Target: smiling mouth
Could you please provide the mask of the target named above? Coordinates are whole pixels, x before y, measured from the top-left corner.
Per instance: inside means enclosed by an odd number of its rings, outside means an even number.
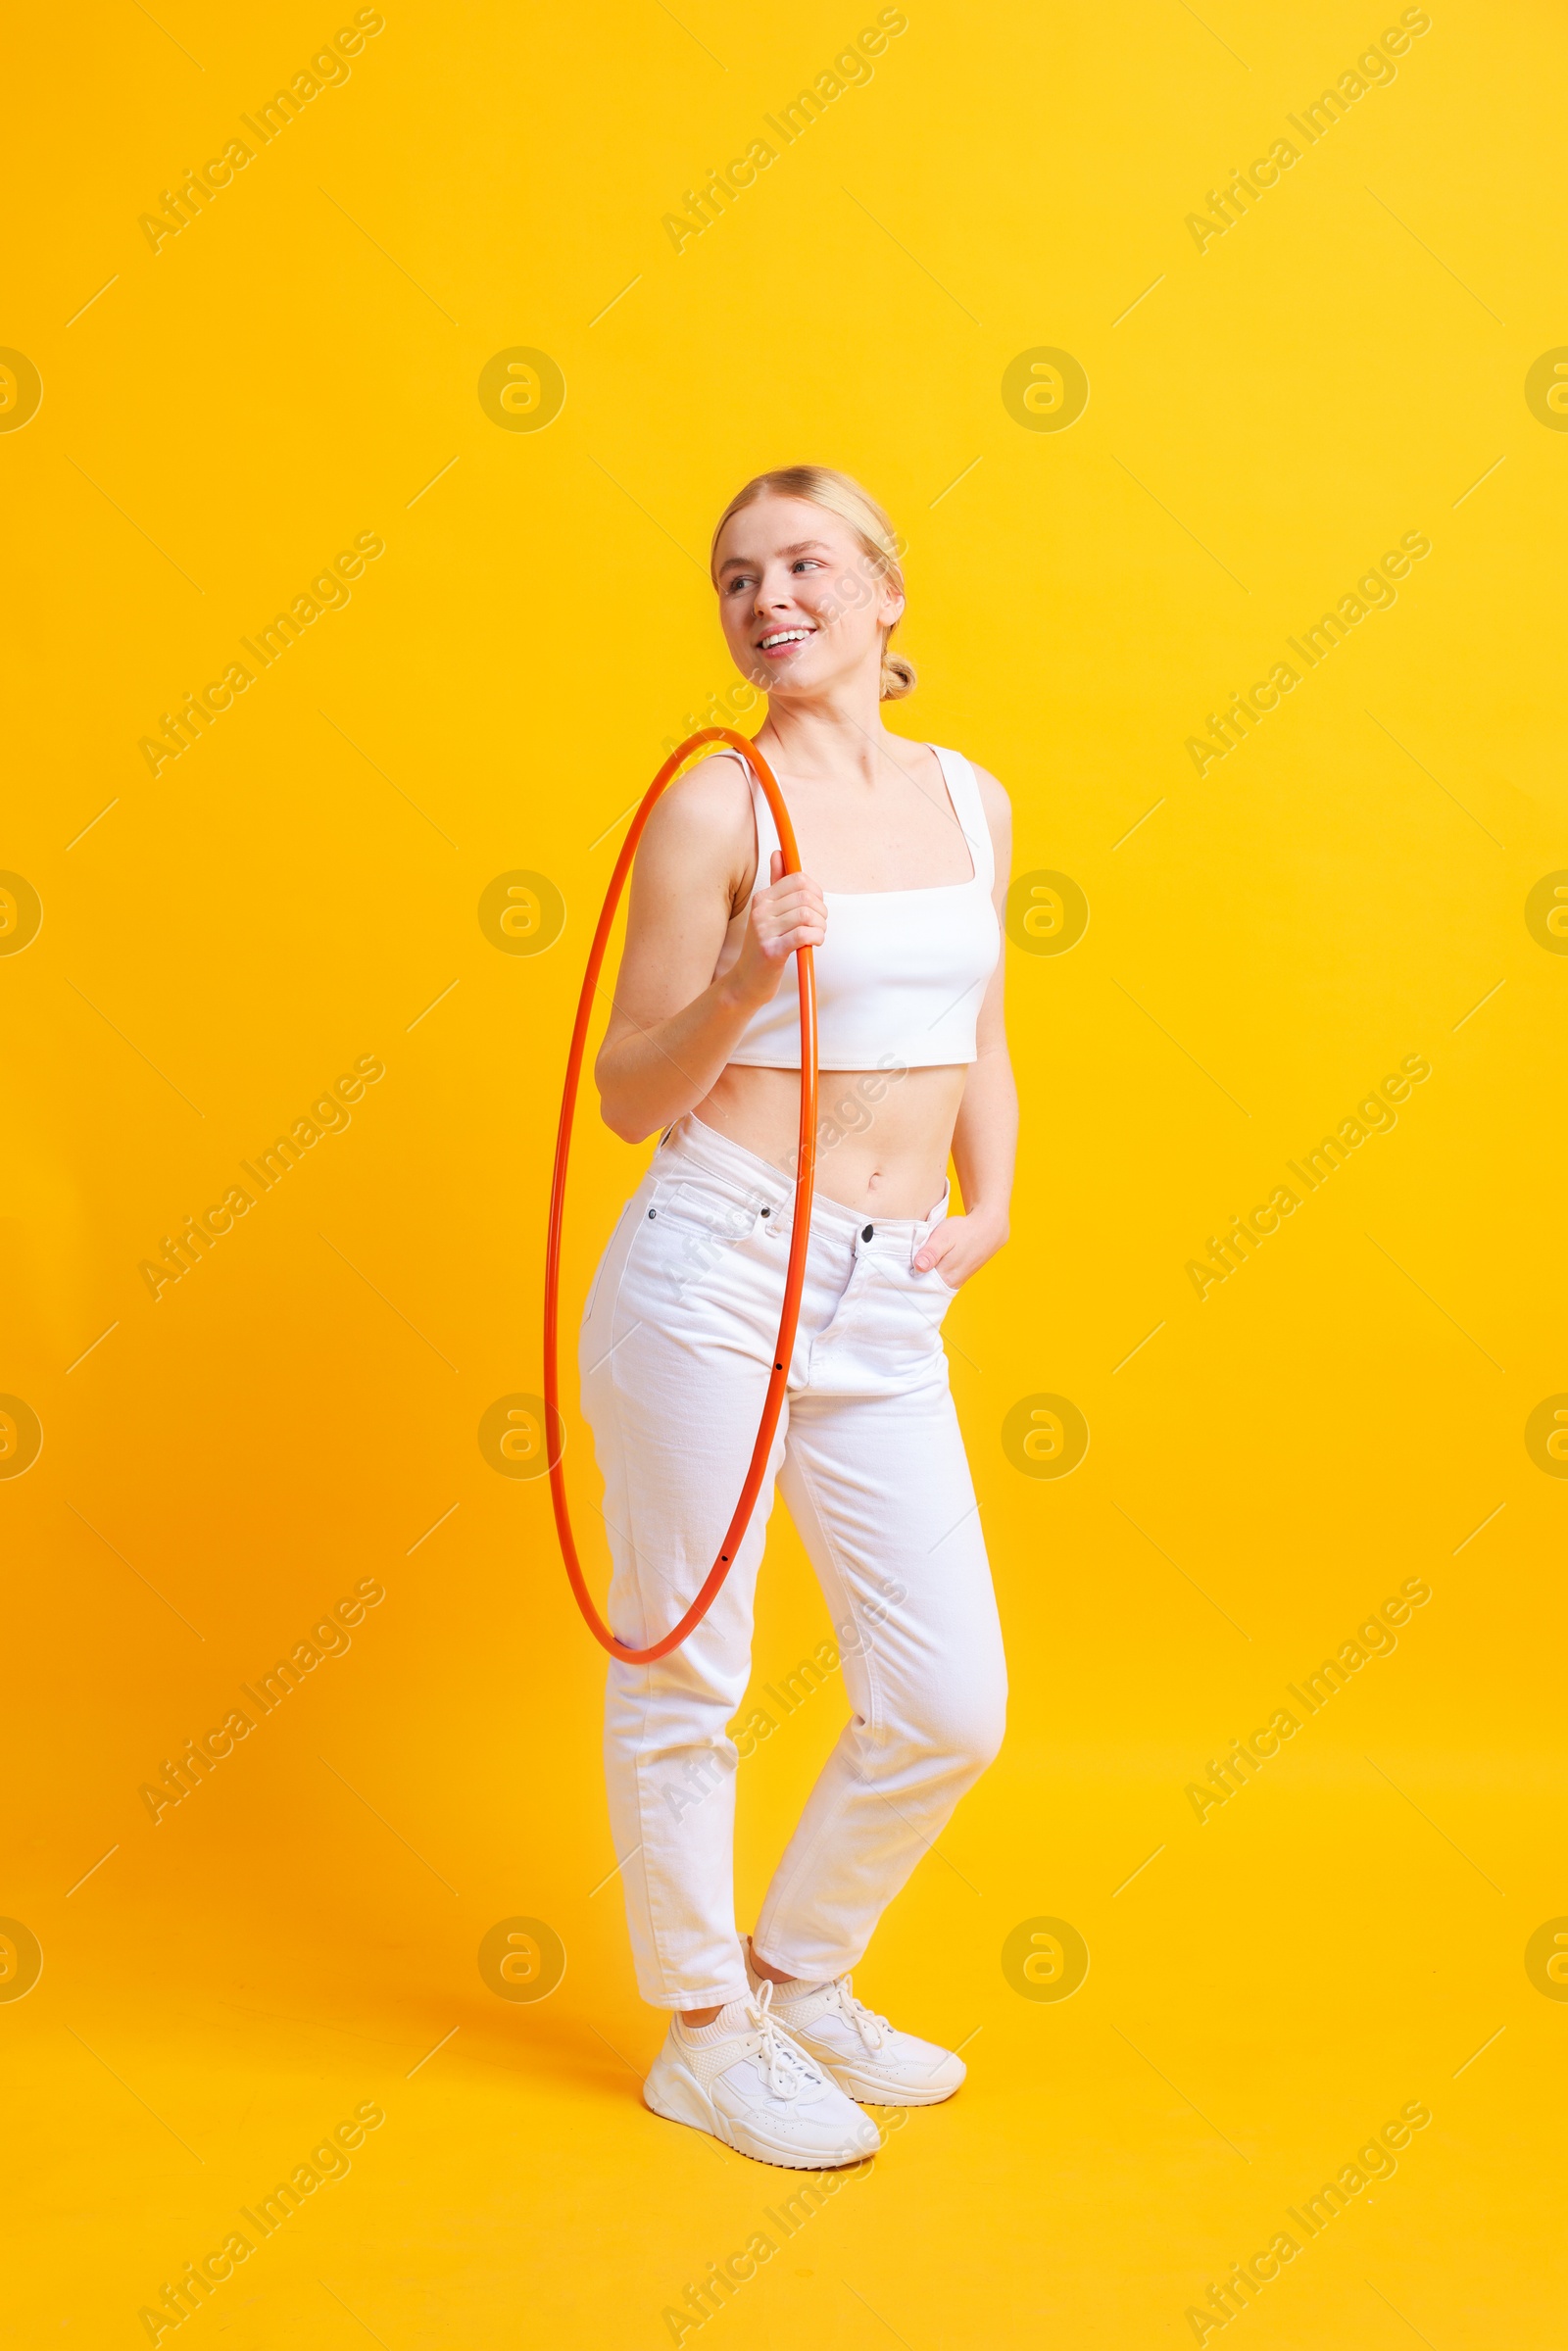
[[[764,655],[779,659],[792,647],[808,639],[816,631],[808,627],[791,627],[767,632],[758,642],[758,649]]]

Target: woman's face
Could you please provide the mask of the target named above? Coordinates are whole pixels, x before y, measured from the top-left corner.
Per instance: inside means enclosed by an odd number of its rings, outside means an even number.
[[[743,676],[772,696],[810,696],[868,672],[879,683],[882,633],[903,612],[904,599],[889,583],[848,523],[810,501],[767,494],[727,520],[715,551],[715,572],[721,620],[732,659]]]

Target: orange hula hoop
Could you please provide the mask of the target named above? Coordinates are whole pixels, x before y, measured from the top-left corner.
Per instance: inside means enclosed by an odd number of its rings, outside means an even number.
[[[812,950],[796,950],[801,1050],[801,1104],[794,1216],[779,1327],[759,1430],[742,1491],[714,1562],[691,1605],[671,1630],[649,1647],[635,1648],[617,1639],[599,1615],[589,1592],[571,1529],[564,1472],[564,1446],[556,1452],[552,1433],[563,1424],[559,1408],[558,1334],[560,1256],[570,1143],[591,1008],[616,909],[651,809],[693,753],[705,744],[721,741],[739,752],[762,787],[775,821],[786,874],[800,871],[798,849],[787,809],[774,775],[750,739],[723,726],[701,729],[681,743],[658,772],[642,801],[617,858],[591,947],[571,1036],[556,1147],[546,1256],[544,1306],[544,1382],[550,1484],[557,1530],[570,1587],[590,1631],[609,1653],[626,1663],[652,1663],[680,1645],[706,1615],[730,1571],[760,1493],[781,1409],[799,1316],[813,1198],[817,1113],[817,1023]]]

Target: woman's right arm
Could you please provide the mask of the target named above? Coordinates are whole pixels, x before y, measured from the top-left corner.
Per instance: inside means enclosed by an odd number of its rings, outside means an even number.
[[[753,1014],[775,996],[790,955],[799,946],[818,946],[824,937],[826,908],[819,890],[804,873],[775,879],[752,898],[739,953],[720,975],[714,973],[754,855],[749,796],[734,761],[706,760],[662,796],[649,818],[633,868],[625,945],[609,1025],[594,1067],[604,1121],[624,1141],[635,1144],[683,1115],[709,1095]]]

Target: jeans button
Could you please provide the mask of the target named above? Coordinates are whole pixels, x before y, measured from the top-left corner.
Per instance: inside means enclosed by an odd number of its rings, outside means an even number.
[[[868,1223],[862,1228],[861,1236],[862,1242],[870,1242],[874,1235],[874,1226]]]

